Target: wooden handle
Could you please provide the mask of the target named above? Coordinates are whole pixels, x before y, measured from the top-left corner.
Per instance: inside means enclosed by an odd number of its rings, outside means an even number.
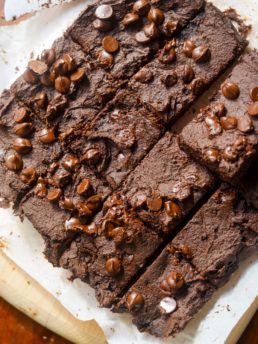
[[[107,344],[105,336],[101,328],[95,320],[83,321],[78,320],[61,305],[60,302],[49,293],[38,283],[34,280],[5,255],[1,249],[0,252],[0,296],[15,307],[37,322],[74,343],[83,344]]]

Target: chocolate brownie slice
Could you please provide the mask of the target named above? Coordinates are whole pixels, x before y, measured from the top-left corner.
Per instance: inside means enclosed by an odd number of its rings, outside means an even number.
[[[211,296],[213,291],[224,284],[246,254],[257,251],[258,245],[258,230],[257,223],[258,215],[257,211],[249,207],[237,193],[235,189],[223,185],[197,213],[164,250],[161,254],[132,287],[115,308],[115,311],[132,313],[134,323],[140,331],[146,331],[158,337],[167,337],[181,331],[187,323]]]
[[[156,58],[144,67],[133,77],[129,83],[129,87],[134,91],[138,93],[141,102],[149,109],[155,112],[167,123],[173,121],[179,117],[209,85],[243,50],[247,43],[237,32],[229,19],[215,7],[211,4],[207,3],[203,11],[196,16],[175,38],[167,42],[161,50]]]
[[[184,219],[186,215],[196,204],[212,187],[214,180],[211,174],[191,160],[187,158],[185,153],[180,150],[175,136],[168,132],[145,158],[128,181],[125,188],[110,196],[104,204],[103,211],[93,220],[98,229],[98,234],[93,243],[89,242],[87,234],[80,235],[63,254],[60,260],[60,265],[71,270],[75,276],[89,282],[96,291],[96,295],[102,306],[108,307],[116,301],[121,296],[128,284],[159,246],[175,229],[176,225]],[[94,258],[88,262],[85,258],[92,254],[92,244],[95,248]],[[130,203],[136,194],[139,201],[137,205]],[[132,183],[133,194],[128,191],[130,183]],[[174,159],[167,159],[168,155]],[[198,173],[198,177],[192,175]],[[142,177],[138,180],[140,173]]]
[[[98,61],[99,65],[109,70],[114,79],[127,79],[133,75],[138,69],[150,59],[163,43],[164,40],[172,36],[181,29],[201,10],[204,4],[204,0],[148,1],[141,1],[121,0],[109,1],[99,1],[97,5],[89,6],[79,17],[71,27],[67,30],[67,34],[70,35],[75,42],[80,44],[84,51],[90,54],[94,60]]]
[[[243,57],[234,69],[228,79],[221,85],[221,89],[207,108],[202,109],[198,116],[184,128],[180,136],[181,146],[198,160],[220,176],[219,177],[231,183],[236,183],[247,170],[257,154],[258,143],[257,138],[258,123],[255,115],[257,115],[258,93],[258,70],[257,66],[258,56],[257,52],[252,52],[243,56]]]
[[[258,161],[256,160],[252,166],[249,169],[245,176],[240,180],[238,185],[241,192],[245,198],[247,202],[257,209],[258,209],[258,181],[257,177],[258,173]]]

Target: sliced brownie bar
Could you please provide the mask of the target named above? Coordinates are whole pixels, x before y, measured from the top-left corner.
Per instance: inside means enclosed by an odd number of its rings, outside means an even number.
[[[188,152],[201,162],[219,175],[223,179],[231,183],[236,183],[246,171],[254,159],[257,155],[258,142],[257,137],[258,123],[255,115],[258,115],[257,107],[258,101],[258,67],[257,69],[258,55],[255,51],[244,56],[234,69],[228,79],[221,85],[221,89],[207,108],[202,109],[198,116],[184,128],[180,136],[181,146]]]
[[[235,189],[223,185],[197,213],[164,250],[161,254],[132,287],[115,308],[115,311],[123,312],[128,311],[132,313],[134,324],[142,331],[146,331],[158,337],[166,337],[176,333],[183,329],[188,322],[211,296],[212,292],[227,281],[245,254],[252,252],[258,248],[258,230],[257,223],[258,215],[257,211],[249,207],[237,193]]]
[[[140,164],[125,188],[109,197],[104,204],[103,211],[93,220],[98,229],[98,234],[93,244],[89,243],[87,234],[79,235],[69,248],[65,251],[60,260],[60,266],[71,269],[75,277],[79,277],[89,282],[91,286],[95,288],[97,297],[102,306],[110,306],[121,296],[128,284],[159,246],[173,231],[178,223],[184,219],[186,214],[196,205],[197,201],[211,189],[214,179],[208,172],[186,156],[178,147],[176,137],[168,133],[153,149]],[[88,261],[84,259],[92,252],[86,253],[92,248],[87,245],[92,245],[95,247],[94,259]],[[135,195],[139,196],[137,205],[131,203]],[[131,182],[132,194],[128,190]],[[137,181],[140,172],[142,177]],[[196,172],[198,177],[193,176]]]
[[[211,4],[207,3],[203,11],[196,16],[187,26],[186,28],[173,39],[167,42],[161,50],[156,58],[144,67],[133,77],[129,83],[130,88],[138,94],[141,102],[149,109],[155,112],[167,123],[174,120],[180,116],[209,85],[242,51],[246,47],[246,42],[237,32],[229,19],[215,7]]]
[[[109,0],[107,1],[99,1],[98,6],[94,5],[88,7],[67,31],[74,41],[80,44],[84,51],[92,56],[94,60],[98,61],[99,65],[109,70],[114,79],[127,79],[133,75],[140,67],[148,61],[163,43],[164,39],[171,37],[189,22],[202,8],[205,0],[147,1],[118,0],[114,1]]]
[[[258,161],[256,160],[252,166],[251,166],[246,174],[240,181],[238,185],[239,185],[239,189],[240,189],[247,202],[257,209],[258,209],[258,177],[257,179],[258,171]]]

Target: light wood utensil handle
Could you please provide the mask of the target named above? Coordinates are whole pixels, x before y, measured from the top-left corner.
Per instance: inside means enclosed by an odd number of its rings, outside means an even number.
[[[15,307],[37,322],[74,343],[79,344],[107,344],[105,336],[101,328],[95,320],[83,321],[78,320],[61,305],[59,301],[48,292],[38,283],[34,280],[11,260],[7,256],[0,248],[0,296]]]

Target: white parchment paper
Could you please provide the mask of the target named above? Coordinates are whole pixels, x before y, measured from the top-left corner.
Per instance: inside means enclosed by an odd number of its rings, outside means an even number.
[[[99,308],[94,296],[94,292],[90,287],[78,280],[71,282],[67,279],[70,275],[68,271],[52,267],[43,256],[42,252],[44,247],[42,238],[28,221],[21,223],[18,218],[13,215],[11,209],[0,209],[0,240],[6,244],[5,251],[10,258],[51,293],[76,317],[82,320],[95,318],[103,328],[110,344],[138,344],[142,343],[157,344],[165,342],[138,332],[135,327],[131,325],[131,315],[121,315],[113,314],[108,310]],[[225,287],[218,291],[211,300],[189,324],[183,332],[175,338],[166,341],[166,343],[185,344],[201,344],[214,343],[219,344],[224,343],[233,328],[257,297],[258,293],[258,255],[244,262]],[[0,27],[0,66],[1,70],[0,91],[4,88],[9,86],[23,70],[32,55],[36,56],[45,48],[50,46],[52,41],[59,36],[73,21],[81,10],[85,8],[90,1],[75,0],[71,3],[49,9],[44,9],[26,21],[21,22],[18,26]],[[239,0],[214,0],[213,3],[223,10],[230,6],[235,8],[253,27],[249,37],[252,47],[258,47],[258,0],[243,1]],[[23,6],[28,0],[21,1],[18,6],[16,0],[6,0],[7,3],[15,2],[22,14],[28,9]],[[15,13],[10,11],[9,14]]]

